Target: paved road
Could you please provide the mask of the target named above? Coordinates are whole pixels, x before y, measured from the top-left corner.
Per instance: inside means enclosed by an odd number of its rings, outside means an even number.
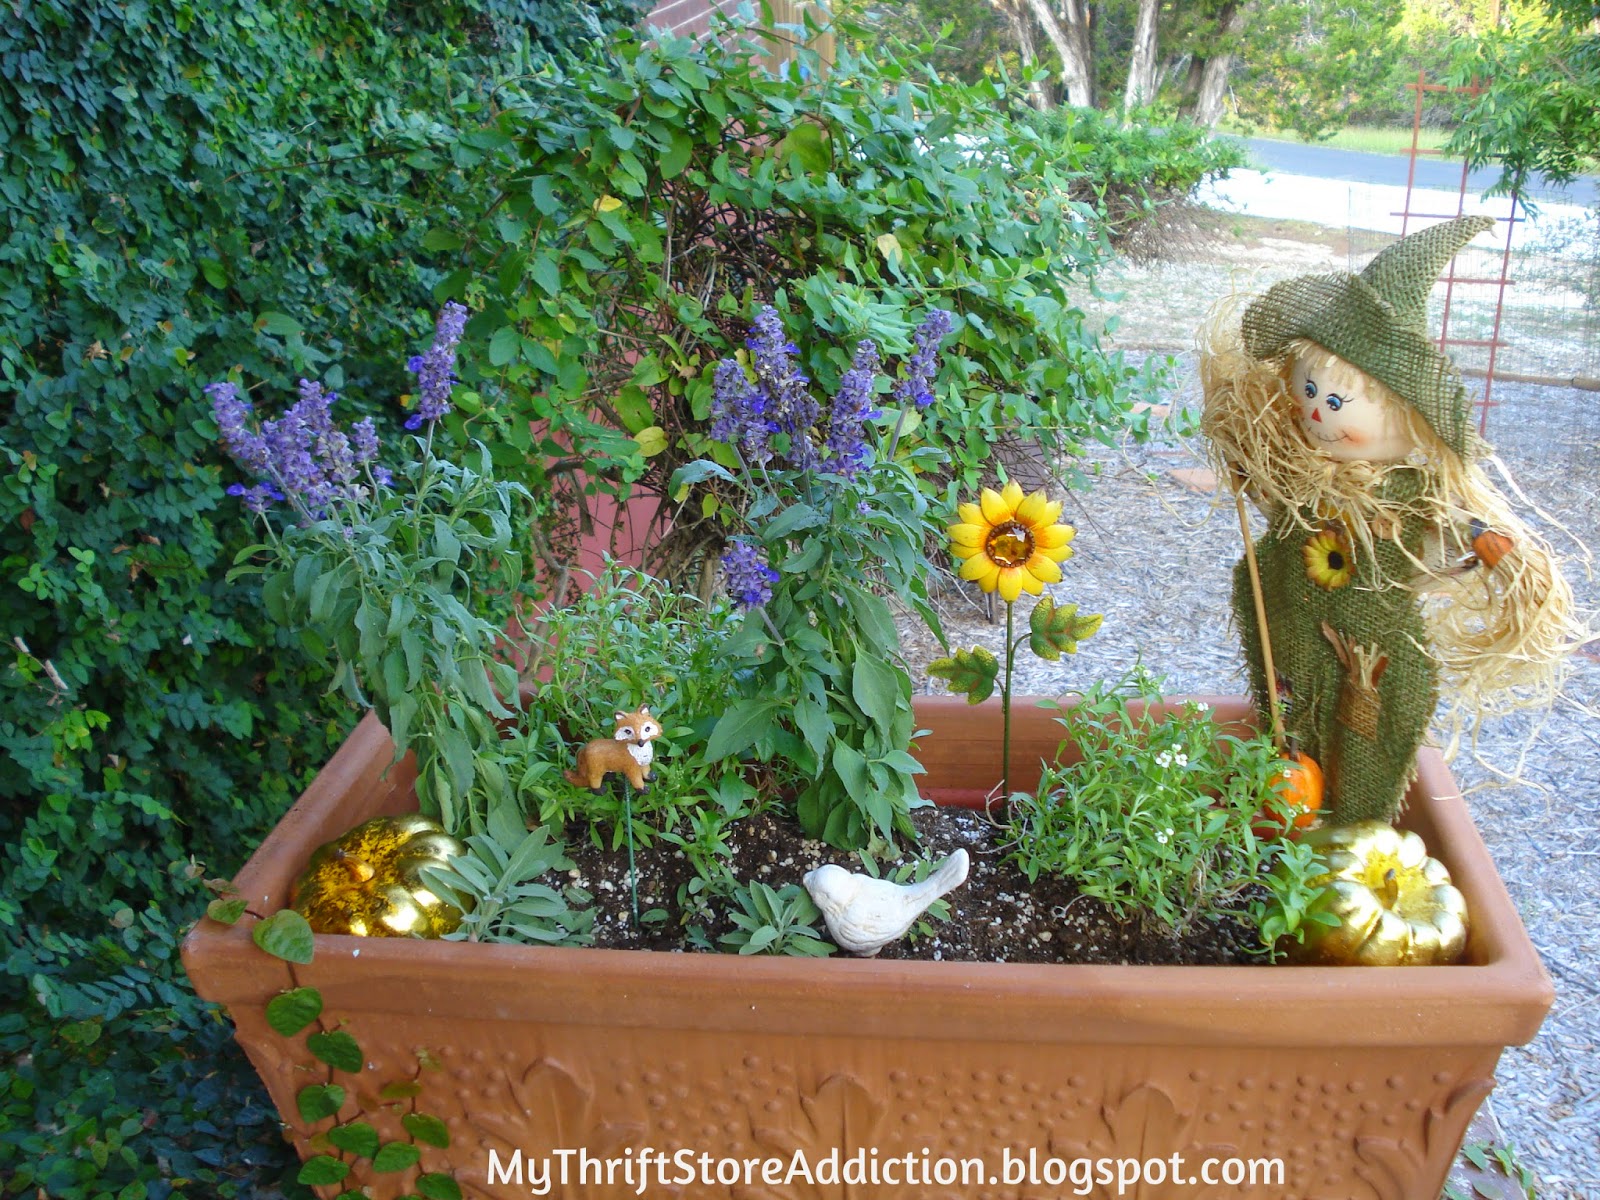
[[[1253,138],[1244,140],[1254,165],[1276,173],[1402,187],[1406,186],[1409,157],[1352,151],[1296,142]],[[1592,207],[1600,203],[1600,180],[1588,175],[1561,189],[1538,177],[1527,191],[1536,202],[1551,202]],[[1415,187],[1454,192],[1459,190],[1461,175],[1460,163],[1440,161],[1436,156],[1419,156]],[[1469,192],[1483,192],[1499,177],[1498,169],[1488,168],[1472,172],[1469,177]]]

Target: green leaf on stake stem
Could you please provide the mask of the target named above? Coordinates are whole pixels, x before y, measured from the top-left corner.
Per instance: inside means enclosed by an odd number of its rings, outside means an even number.
[[[1035,655],[1048,661],[1058,661],[1062,653],[1075,654],[1078,642],[1087,639],[1100,629],[1104,617],[1100,614],[1078,614],[1076,604],[1057,606],[1048,594],[1040,597],[1030,616],[1030,646]]]
[[[980,704],[993,694],[1000,664],[995,655],[984,647],[975,646],[968,650],[958,650],[954,656],[937,660],[929,664],[928,673],[935,677],[945,679],[953,693],[966,695],[969,704]]]
[[[276,995],[267,1003],[266,1018],[270,1027],[281,1036],[292,1037],[316,1020],[324,1008],[319,990],[309,987],[301,987]]]
[[[312,931],[304,916],[290,909],[284,909],[258,922],[252,931],[252,938],[258,947],[275,957],[298,964],[307,964],[312,961],[314,950],[314,939]]]
[[[307,1046],[316,1058],[335,1069],[354,1074],[362,1070],[363,1056],[357,1043],[351,1035],[341,1030],[311,1034],[307,1039]]]

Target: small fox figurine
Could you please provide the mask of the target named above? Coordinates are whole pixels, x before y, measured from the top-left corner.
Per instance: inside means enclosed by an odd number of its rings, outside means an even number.
[[[600,793],[603,778],[610,773],[622,773],[634,788],[642,792],[648,791],[647,781],[653,777],[650,769],[653,758],[653,740],[663,732],[647,706],[632,712],[618,712],[613,715],[616,725],[612,739],[592,739],[578,751],[575,768],[562,773],[568,782]]]

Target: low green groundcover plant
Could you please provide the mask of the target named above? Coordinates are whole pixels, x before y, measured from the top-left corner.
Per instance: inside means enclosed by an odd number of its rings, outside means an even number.
[[[1255,831],[1266,798],[1274,794],[1283,759],[1267,734],[1242,737],[1220,732],[1208,707],[1195,700],[1159,715],[1150,707],[1161,703],[1160,683],[1139,667],[1122,680],[1094,685],[1059,720],[1082,757],[1070,766],[1047,765],[1035,794],[1013,796],[1010,855],[1031,881],[1048,874],[1072,882],[1080,893],[1100,901],[1116,914],[1178,939],[1229,916],[1248,920],[1269,950],[1283,934],[1295,934],[1318,892],[1306,884],[1320,870],[1316,856],[1292,841],[1260,838]]]

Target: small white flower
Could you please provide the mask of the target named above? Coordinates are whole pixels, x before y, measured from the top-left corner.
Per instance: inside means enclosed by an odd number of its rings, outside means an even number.
[[[1172,832],[1169,828],[1168,830],[1158,833],[1156,839],[1159,844],[1166,845]]]
[[[1163,768],[1171,767],[1173,761],[1173,757],[1171,753],[1167,751],[1163,751],[1155,757],[1157,765]]]
[[[1173,761],[1180,767],[1187,767],[1189,760],[1187,754],[1179,751],[1175,756]]]
[[[1194,701],[1193,703],[1196,711],[1201,713],[1209,711],[1211,707],[1206,701]]]

